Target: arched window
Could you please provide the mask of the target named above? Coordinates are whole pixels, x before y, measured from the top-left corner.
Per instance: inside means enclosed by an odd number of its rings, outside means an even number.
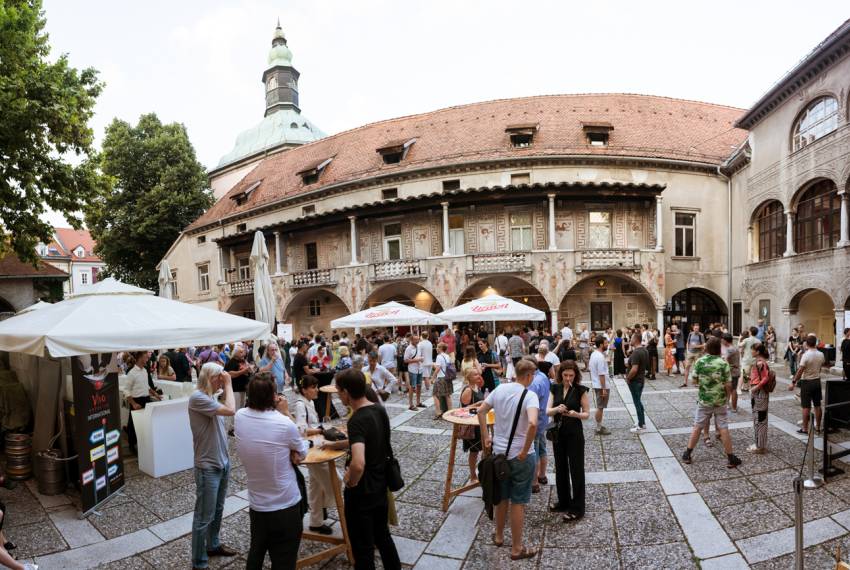
[[[795,249],[797,253],[802,253],[834,247],[840,239],[840,198],[833,182],[829,180],[823,180],[814,184],[802,194],[797,204],[795,227]]]
[[[792,140],[792,147],[794,151],[798,150],[837,129],[839,116],[837,99],[827,96],[815,100],[800,114],[794,126]]]
[[[786,224],[784,210],[781,202],[775,200],[765,204],[758,210],[755,220],[757,226],[758,244],[758,260],[763,261],[778,258],[785,252],[786,238]]]

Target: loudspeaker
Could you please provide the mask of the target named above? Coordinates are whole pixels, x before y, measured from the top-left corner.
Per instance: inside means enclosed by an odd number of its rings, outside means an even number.
[[[839,379],[825,381],[825,405],[828,406],[828,424],[825,428],[836,427],[850,428],[850,382]]]

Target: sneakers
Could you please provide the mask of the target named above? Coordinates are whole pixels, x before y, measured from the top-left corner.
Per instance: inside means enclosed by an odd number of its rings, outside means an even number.
[[[646,432],[646,428],[641,426],[635,426],[628,430],[632,433],[638,434]]]
[[[727,468],[737,468],[742,462],[740,458],[733,454],[729,454],[727,458],[728,459]]]
[[[692,462],[692,452],[690,449],[686,449],[686,450],[682,455],[682,462],[686,464],[691,464]]]
[[[601,425],[593,432],[597,435],[610,435],[611,433],[605,426]]]
[[[751,444],[747,449],[746,451],[751,453],[758,454],[763,454],[767,451],[764,449],[758,448],[755,444]]]

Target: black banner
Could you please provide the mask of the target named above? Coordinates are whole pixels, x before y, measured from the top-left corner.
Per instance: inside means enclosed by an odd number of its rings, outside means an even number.
[[[120,394],[117,371],[107,372],[110,354],[99,360],[94,354],[90,371],[84,370],[83,360],[77,357],[72,358],[75,429],[75,446],[78,457],[82,506],[82,512],[87,513],[124,485],[124,473],[121,443]]]

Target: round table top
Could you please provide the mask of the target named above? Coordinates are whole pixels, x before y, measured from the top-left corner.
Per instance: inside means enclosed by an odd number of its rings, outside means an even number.
[[[337,387],[333,384],[328,384],[330,385],[321,386],[318,390],[324,393],[338,393]]]
[[[466,408],[459,408],[447,411],[442,416],[443,419],[453,424],[460,425],[470,425],[477,426],[479,423],[477,414],[470,414]],[[488,426],[494,424],[494,414],[488,413],[486,420]]]
[[[342,450],[321,449],[318,447],[311,447],[308,452],[307,457],[300,463],[306,465],[315,464],[319,464],[335,460],[345,455],[346,451]],[[323,441],[322,436],[314,436],[309,438],[311,440],[317,445]]]

